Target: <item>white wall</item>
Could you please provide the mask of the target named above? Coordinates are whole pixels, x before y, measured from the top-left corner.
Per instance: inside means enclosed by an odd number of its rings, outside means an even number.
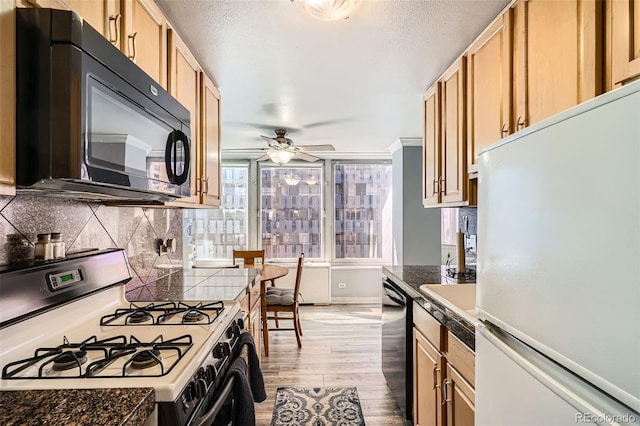
[[[381,297],[382,265],[368,265],[366,266],[335,266],[331,268],[331,303],[337,304],[342,303],[381,303]],[[345,284],[344,288],[340,288],[339,284]]]

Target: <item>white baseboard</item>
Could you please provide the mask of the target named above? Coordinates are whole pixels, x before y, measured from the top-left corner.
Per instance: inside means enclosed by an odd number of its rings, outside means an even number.
[[[382,300],[381,297],[374,296],[372,297],[335,297],[335,296],[331,298],[331,304],[380,304]]]

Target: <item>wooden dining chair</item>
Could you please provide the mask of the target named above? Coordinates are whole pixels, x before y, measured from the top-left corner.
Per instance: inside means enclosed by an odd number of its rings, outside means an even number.
[[[301,253],[298,262],[294,289],[288,289],[276,287],[267,287],[264,295],[266,302],[265,306],[266,312],[263,313],[266,319],[265,324],[270,320],[276,320],[276,328],[267,328],[272,331],[281,330],[291,330],[295,332],[298,347],[301,348],[301,339],[302,331],[299,318],[299,293],[304,260],[304,253]],[[283,320],[290,320],[294,323],[292,328],[279,328],[279,321]],[[288,313],[292,316],[279,316],[280,313]],[[268,339],[268,333],[264,333],[265,339]],[[268,352],[264,354],[268,357]]]
[[[256,268],[256,262],[259,258],[261,267],[264,263],[265,250],[233,250],[233,265],[237,265],[236,260],[241,258],[243,261],[243,267],[248,268]]]

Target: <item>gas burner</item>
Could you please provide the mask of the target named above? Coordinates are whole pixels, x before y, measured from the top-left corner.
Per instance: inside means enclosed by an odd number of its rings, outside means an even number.
[[[197,310],[190,310],[183,315],[182,320],[184,322],[189,323],[198,322],[202,320],[205,316],[203,313]]]
[[[136,311],[135,311],[131,314],[127,316],[127,323],[139,324],[144,322],[153,321],[153,316],[149,313],[142,310],[138,310]]]
[[[137,353],[132,357],[131,362],[131,366],[132,368],[140,370],[152,367],[160,363],[161,356],[160,355],[160,351],[155,349],[145,350]]]
[[[85,351],[65,351],[53,360],[53,370],[58,371],[62,371],[72,369],[78,367],[87,362],[87,357]]]

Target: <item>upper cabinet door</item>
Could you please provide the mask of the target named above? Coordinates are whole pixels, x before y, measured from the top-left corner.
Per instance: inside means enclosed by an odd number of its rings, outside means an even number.
[[[200,136],[199,132],[200,120],[200,75],[201,69],[198,63],[179,36],[172,28],[168,32],[169,54],[169,75],[168,84],[170,94],[178,100],[190,113],[191,145],[191,197],[187,199],[182,198],[179,202],[187,202],[198,203],[200,189],[199,171],[200,157]]]
[[[440,136],[440,122],[441,118],[440,109],[440,82],[436,82],[425,94],[423,98],[424,127],[423,134],[423,206],[435,205],[440,202],[439,180],[440,176],[440,145],[441,141]]]
[[[12,2],[0,1],[0,55],[3,59],[0,63],[0,97],[2,104],[0,111],[0,126],[3,130],[4,134],[0,141],[0,179],[0,195],[15,195],[15,154],[16,142],[15,138],[16,128],[15,101],[16,94],[15,85],[15,13]]]
[[[621,83],[640,75],[640,0],[613,0],[610,4],[611,9],[610,20],[610,24],[612,31],[611,53],[612,75],[612,85]]]
[[[124,11],[123,16],[124,33],[121,45],[121,50],[166,90],[167,54],[166,19],[156,4],[151,0],[123,0],[122,7]]]
[[[204,73],[201,73],[202,83],[202,99],[201,112],[202,116],[201,127],[201,144],[202,150],[201,169],[202,189],[200,202],[210,207],[219,207],[221,198],[220,163],[220,95],[216,87]]]
[[[120,32],[121,16],[119,12],[120,7],[117,0],[63,0],[67,5],[113,44],[120,48]]]
[[[511,69],[512,65],[511,30],[511,10],[507,12],[491,25],[470,47],[466,55],[467,59],[467,138],[468,170],[470,174],[477,172],[476,159],[478,154],[485,148],[491,145],[512,132],[511,124]]]
[[[528,103],[528,110],[524,120],[521,115],[517,130],[525,125],[530,125],[594,97],[602,92],[603,63],[602,58],[602,2],[597,0],[564,0],[560,1],[538,0],[521,0],[516,7],[523,16],[516,13],[518,19],[524,19],[526,31],[517,31],[516,36],[525,36],[525,41],[517,40],[516,46],[524,48],[526,67],[526,87],[518,87],[518,90],[525,90]]]
[[[468,183],[467,179],[466,162],[465,103],[465,58],[462,57],[450,66],[441,79],[442,89],[441,97],[442,127],[440,190],[442,203],[462,202],[466,200],[466,195]]]

